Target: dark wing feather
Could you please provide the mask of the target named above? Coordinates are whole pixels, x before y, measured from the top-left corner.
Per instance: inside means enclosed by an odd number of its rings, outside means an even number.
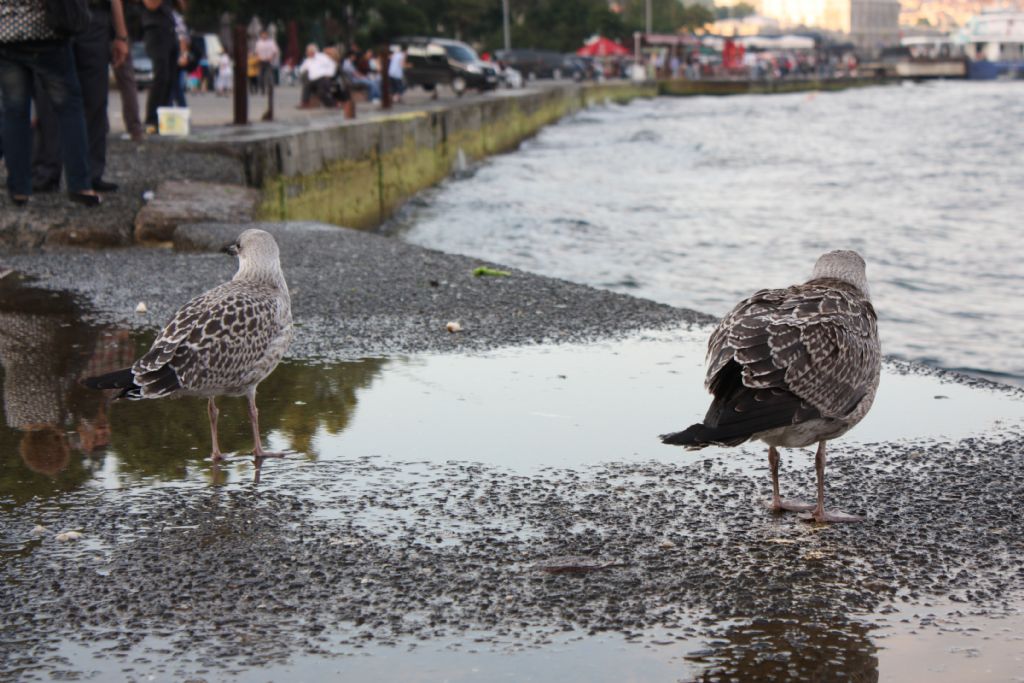
[[[707,385],[718,401],[728,398],[714,388],[721,382],[716,378],[732,360],[742,367],[742,386],[749,389],[774,389],[790,392],[822,417],[841,418],[848,415],[873,386],[880,368],[876,315],[872,306],[855,287],[839,281],[817,280],[783,290],[762,290],[741,303],[722,321],[709,340]]]
[[[280,329],[268,327],[265,321],[274,320],[273,309],[277,305],[275,297],[250,285],[245,290],[232,281],[219,286],[193,299],[180,309],[154,342],[150,350],[135,363],[132,369],[143,396],[149,398],[167,395],[180,388],[197,391],[245,384],[245,370],[255,366]],[[177,380],[173,384],[167,380],[168,369]]]

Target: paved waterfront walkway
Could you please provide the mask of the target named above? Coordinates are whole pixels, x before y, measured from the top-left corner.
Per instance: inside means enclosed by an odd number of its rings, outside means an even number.
[[[506,96],[523,91],[503,89],[482,93],[468,91],[461,97],[456,96],[450,88],[442,86],[439,90],[437,99],[433,99],[431,93],[417,87],[408,90],[399,104],[393,104],[390,112],[361,99],[356,104],[357,119],[375,118],[379,116],[396,112],[420,110],[436,106],[447,106],[454,102]],[[233,96],[222,97],[211,93],[188,93],[187,98],[192,126],[198,128],[228,125],[233,122]],[[342,109],[327,109],[320,107],[312,109],[298,109],[301,92],[299,85],[289,86],[285,85],[275,89],[275,102],[274,121],[279,122],[302,122],[332,117],[343,120],[344,114]],[[122,135],[125,131],[121,110],[120,94],[116,88],[111,90],[109,101],[109,117],[112,134]],[[249,95],[249,122],[254,125],[261,125],[261,118],[267,108],[267,95]],[[531,83],[531,88],[545,88],[561,82],[548,80]],[[144,110],[146,90],[139,93],[140,108]]]

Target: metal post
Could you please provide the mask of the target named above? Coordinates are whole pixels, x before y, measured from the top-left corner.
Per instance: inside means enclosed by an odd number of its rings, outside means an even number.
[[[246,27],[242,25],[235,25],[233,34],[234,60],[234,125],[248,125],[248,56]]]
[[[645,31],[648,35],[652,33],[652,0],[646,0],[645,7]]]
[[[504,49],[507,51],[511,49],[509,6],[509,0],[502,0],[503,14]]]

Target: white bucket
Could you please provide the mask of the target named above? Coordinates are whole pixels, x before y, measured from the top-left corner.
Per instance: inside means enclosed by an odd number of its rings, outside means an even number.
[[[157,107],[158,121],[158,131],[161,136],[188,136],[190,129],[190,110],[187,108],[171,107]]]

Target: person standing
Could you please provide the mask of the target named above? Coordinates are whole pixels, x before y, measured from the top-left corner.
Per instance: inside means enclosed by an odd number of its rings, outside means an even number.
[[[153,64],[154,78],[147,98],[145,123],[150,132],[156,132],[158,128],[158,107],[171,106],[172,78],[176,77],[178,48],[173,13],[176,4],[180,11],[185,12],[184,0],[143,0],[142,26],[147,53]]]
[[[254,51],[259,63],[259,91],[262,95],[272,83],[274,65],[280,56],[280,52],[276,41],[270,37],[268,31],[264,30],[259,33],[259,39],[255,42]]]
[[[133,142],[141,142],[144,137],[144,128],[141,121],[139,111],[138,88],[134,72],[134,65],[130,48],[125,59],[119,66],[114,67],[115,81],[120,94],[123,122],[128,135]]]
[[[400,102],[405,90],[404,72],[406,56],[406,46],[402,45],[391,54],[388,66],[387,73],[389,80],[390,91],[392,95],[392,101],[396,103]]]
[[[187,75],[190,65],[190,38],[188,28],[183,15],[175,10],[173,14],[175,29],[175,37],[177,48],[175,64],[172,70],[171,105],[178,107],[187,107],[187,101],[185,95],[187,88]]]
[[[7,187],[9,197],[16,206],[27,205],[32,191],[31,166],[32,137],[31,130],[31,97],[34,77],[38,87],[49,94],[55,106],[70,200],[89,206],[98,206],[102,200],[91,187],[86,133],[81,89],[74,66],[74,57],[69,39],[56,33],[46,21],[43,0],[4,0],[0,5],[0,92],[4,101],[3,136],[4,161],[8,170]]]
[[[104,193],[118,190],[117,184],[103,180],[107,158],[109,71],[111,64],[116,68],[124,62],[128,52],[128,37],[121,0],[89,0],[91,21],[86,29],[71,39],[75,68],[81,88],[88,142],[91,188]],[[34,192],[54,192],[60,185],[62,152],[58,128],[58,118],[50,97],[45,89],[40,89],[35,98],[38,119],[36,152],[32,171]]]
[[[220,56],[217,67],[217,72],[215,84],[215,88],[217,96],[226,96],[233,86],[233,66],[232,61],[227,52],[223,51]]]

